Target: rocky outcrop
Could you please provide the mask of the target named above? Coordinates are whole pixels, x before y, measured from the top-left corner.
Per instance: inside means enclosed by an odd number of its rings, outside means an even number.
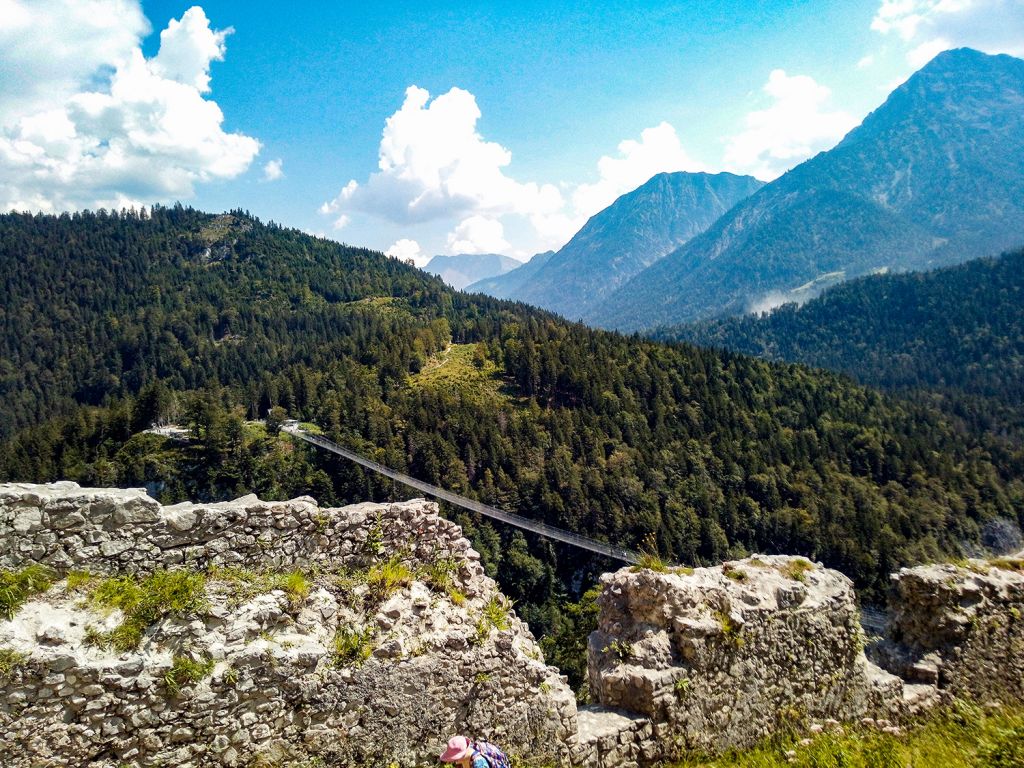
[[[616,714],[580,711],[580,732],[592,733],[589,764],[606,767],[649,763],[678,756],[689,750],[716,752],[748,746],[781,729],[868,718],[884,723],[901,721],[957,696],[987,701],[1024,695],[1024,563],[1021,559],[969,560],[961,566],[937,565],[906,568],[893,575],[887,624],[883,638],[865,639],[851,582],[842,574],[796,557],[756,556],[714,568],[651,570],[624,569],[602,577],[599,626],[589,640],[590,688],[603,706],[621,710]]]
[[[223,504],[183,504],[164,508],[141,492],[82,489],[70,482],[45,486],[0,485],[0,568],[17,569],[29,563],[46,563],[58,580],[46,593],[23,604],[9,621],[0,620],[0,645],[10,668],[0,679],[0,739],[7,745],[3,763],[11,767],[85,765],[249,766],[259,756],[269,764],[299,763],[314,757],[339,765],[432,763],[449,734],[462,731],[489,737],[521,755],[552,760],[566,756],[577,731],[575,700],[563,677],[545,664],[531,634],[508,607],[457,526],[439,517],[435,505],[423,501],[326,509],[307,498],[272,504],[250,497]],[[118,650],[109,644],[110,632],[126,622],[124,610],[104,610],[98,585],[148,584],[147,575],[166,571],[201,574],[201,608],[191,613],[165,615],[146,629],[136,648]],[[303,573],[288,583],[280,574],[297,570]]]
[[[638,768],[694,750],[714,752],[751,744],[779,730],[868,717],[895,723],[956,695],[983,700],[1024,696],[1024,561],[1010,559],[904,569],[892,576],[892,593],[882,638],[865,639],[852,585],[844,575],[799,558],[760,555],[713,568],[625,569],[602,576],[599,625],[588,642],[590,688],[598,703],[578,708],[563,676],[544,664],[537,644],[490,580],[460,530],[424,501],[325,509],[309,498],[267,503],[251,496],[228,503],[162,506],[139,490],[82,489],[71,482],[44,486],[0,485],[0,579],[43,565],[52,577],[5,617],[0,593],[0,738],[6,746],[4,766],[194,766],[302,765],[318,759],[329,765],[432,763],[446,736],[459,731],[489,738],[530,761],[595,768]]]
[[[798,558],[761,556],[712,568],[659,571],[624,569],[604,577],[599,628],[590,637],[590,687],[602,704],[642,713],[654,723],[652,739],[641,749],[648,761],[692,750],[711,752],[750,745],[780,729],[829,718],[851,720],[879,710],[895,708],[901,695],[899,681],[866,660],[852,583],[845,576]]]
[[[1004,697],[1024,699],[1024,559],[968,560],[963,566],[933,565],[901,570],[892,576],[890,636],[876,649],[882,662],[909,680],[934,686],[949,695],[988,700]]]

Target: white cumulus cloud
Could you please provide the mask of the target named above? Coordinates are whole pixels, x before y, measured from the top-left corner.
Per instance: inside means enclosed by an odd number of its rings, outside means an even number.
[[[159,76],[191,86],[202,93],[210,92],[209,62],[223,60],[226,49],[225,38],[234,31],[231,27],[224,30],[212,30],[202,8],[196,6],[187,10],[180,20],[171,19],[167,27],[160,33],[160,47],[157,55],[150,63],[151,69]]]
[[[608,206],[619,196],[636,188],[660,172],[691,171],[702,171],[707,169],[688,155],[674,127],[665,121],[659,125],[643,130],[639,140],[631,139],[623,140],[618,146],[618,157],[602,156],[597,163],[599,178],[597,182],[579,185],[574,191],[572,197],[575,214],[584,219]]]
[[[504,228],[501,222],[496,219],[476,215],[467,218],[459,223],[447,238],[447,247],[450,254],[460,254],[499,253],[507,251],[511,247],[504,237]]]
[[[151,29],[137,0],[94,0],[88,3],[65,0],[0,0],[0,126],[19,115],[35,113],[62,103],[98,72],[127,57]]]
[[[334,199],[323,204],[320,210],[326,214],[362,211],[402,225],[476,214],[496,216],[506,214],[541,215],[559,210],[563,203],[560,191],[551,184],[520,183],[504,172],[511,161],[511,153],[498,143],[487,141],[478,133],[476,125],[481,115],[474,95],[457,87],[431,100],[427,90],[411,85],[400,109],[386,120],[379,148],[379,169],[364,184],[351,180]]]
[[[202,8],[192,7],[162,33],[160,50],[151,60],[144,57],[140,44],[149,27],[136,0],[93,0],[83,3],[72,0],[0,0],[0,96],[0,210],[25,209],[48,211],[90,207],[122,207],[191,197],[196,183],[233,178],[247,169],[259,150],[259,142],[250,136],[223,131],[223,114],[216,103],[203,97],[209,90],[210,62],[224,58],[224,39],[230,30],[213,31]],[[31,86],[15,85],[10,98],[8,71],[31,73],[37,79]],[[54,67],[48,56],[67,67]]]
[[[882,0],[871,24],[872,29],[884,35],[895,35],[906,45],[908,62],[917,68],[943,50],[963,46],[975,48],[988,53],[1007,53],[1019,56],[1024,55],[1024,0]]]
[[[385,255],[395,258],[401,261],[410,261],[421,267],[428,259],[424,255],[418,242],[411,239],[403,238],[395,242],[385,251]]]
[[[744,129],[729,139],[724,154],[725,165],[732,171],[753,175],[764,180],[772,180],[817,152],[831,148],[847,132],[857,124],[857,120],[846,111],[829,109],[831,91],[807,75],[787,75],[783,69],[773,70],[763,90],[773,101],[767,108],[753,111],[746,114]]]
[[[263,177],[265,181],[276,181],[284,177],[283,166],[283,161],[279,158],[268,161],[263,167]]]
[[[559,248],[591,217],[623,194],[638,187],[660,171],[703,170],[704,167],[687,154],[675,129],[665,121],[618,145],[618,154],[603,156],[597,161],[596,180],[578,184],[563,183],[560,188],[550,183],[517,180],[507,173],[513,157],[509,149],[482,136],[476,128],[482,113],[473,94],[456,86],[434,99],[424,88],[409,86],[400,109],[386,119],[378,150],[378,170],[362,183],[352,178],[335,197],[319,206],[320,214],[334,216],[336,230],[348,225],[355,214],[365,214],[410,228],[434,221],[450,222],[447,252],[531,254],[533,249]],[[514,249],[505,233],[510,229],[516,233],[517,243]],[[529,245],[522,246],[524,228]]]

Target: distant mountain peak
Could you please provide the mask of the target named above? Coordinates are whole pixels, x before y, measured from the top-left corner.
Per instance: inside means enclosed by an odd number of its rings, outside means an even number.
[[[763,183],[751,177],[725,173],[664,172],[657,174],[639,187],[619,197],[609,206],[591,217],[566,245],[540,265],[524,272],[523,268],[493,282],[471,286],[500,297],[522,300],[576,319],[628,279],[707,228],[729,208],[761,187]]]
[[[634,331],[746,311],[769,297],[783,301],[808,284],[820,288],[838,279],[849,279],[881,269],[926,269],[1017,246],[1024,240],[1024,61],[1007,55],[989,55],[970,49],[958,49],[941,53],[894,91],[834,148],[809,159],[742,202],[701,235],[635,276],[584,317],[594,324]]]
[[[423,269],[427,272],[438,276],[453,288],[462,289],[475,282],[510,272],[520,266],[522,262],[505,255],[493,253],[483,254],[435,255]]]

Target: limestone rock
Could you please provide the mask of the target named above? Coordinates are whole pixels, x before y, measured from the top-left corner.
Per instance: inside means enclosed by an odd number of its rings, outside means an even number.
[[[479,636],[475,627],[487,601],[501,598],[456,525],[438,517],[436,505],[423,501],[324,509],[308,498],[266,503],[252,496],[225,503],[161,506],[140,490],[84,489],[71,482],[42,486],[0,485],[0,568],[19,568],[33,561],[47,564],[61,577],[71,570],[142,577],[161,568],[207,571],[211,567],[314,574],[308,595],[297,599],[276,588],[248,594],[227,576],[206,578],[208,607],[198,617],[168,617],[150,627],[138,648],[125,654],[88,644],[88,638],[118,626],[121,612],[105,613],[59,582],[44,595],[23,604],[11,621],[0,621],[0,647],[18,653],[19,663],[0,683],[0,739],[6,746],[4,766],[92,765],[107,768],[123,765],[248,766],[260,755],[301,762],[316,756],[331,764],[421,764],[434,761],[448,735],[461,731],[488,737],[517,753],[543,760],[567,760],[577,732],[575,698],[558,671],[546,665],[528,628],[509,611],[508,629]],[[374,598],[365,582],[369,567],[394,557],[414,575],[383,599]],[[467,598],[456,604],[445,590],[422,581],[425,565],[443,560],[454,563],[449,585]],[[170,686],[166,679],[176,656],[211,665],[201,680]],[[365,660],[344,658],[336,652],[335,637],[367,627]]]

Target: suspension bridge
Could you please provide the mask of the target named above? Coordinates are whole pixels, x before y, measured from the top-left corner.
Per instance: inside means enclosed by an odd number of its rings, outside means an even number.
[[[454,505],[547,538],[631,564],[640,562],[639,553],[518,515],[460,495],[397,471],[365,457],[326,438],[303,429],[296,421],[288,420],[282,426],[282,431],[321,449],[334,453],[392,480]]]

